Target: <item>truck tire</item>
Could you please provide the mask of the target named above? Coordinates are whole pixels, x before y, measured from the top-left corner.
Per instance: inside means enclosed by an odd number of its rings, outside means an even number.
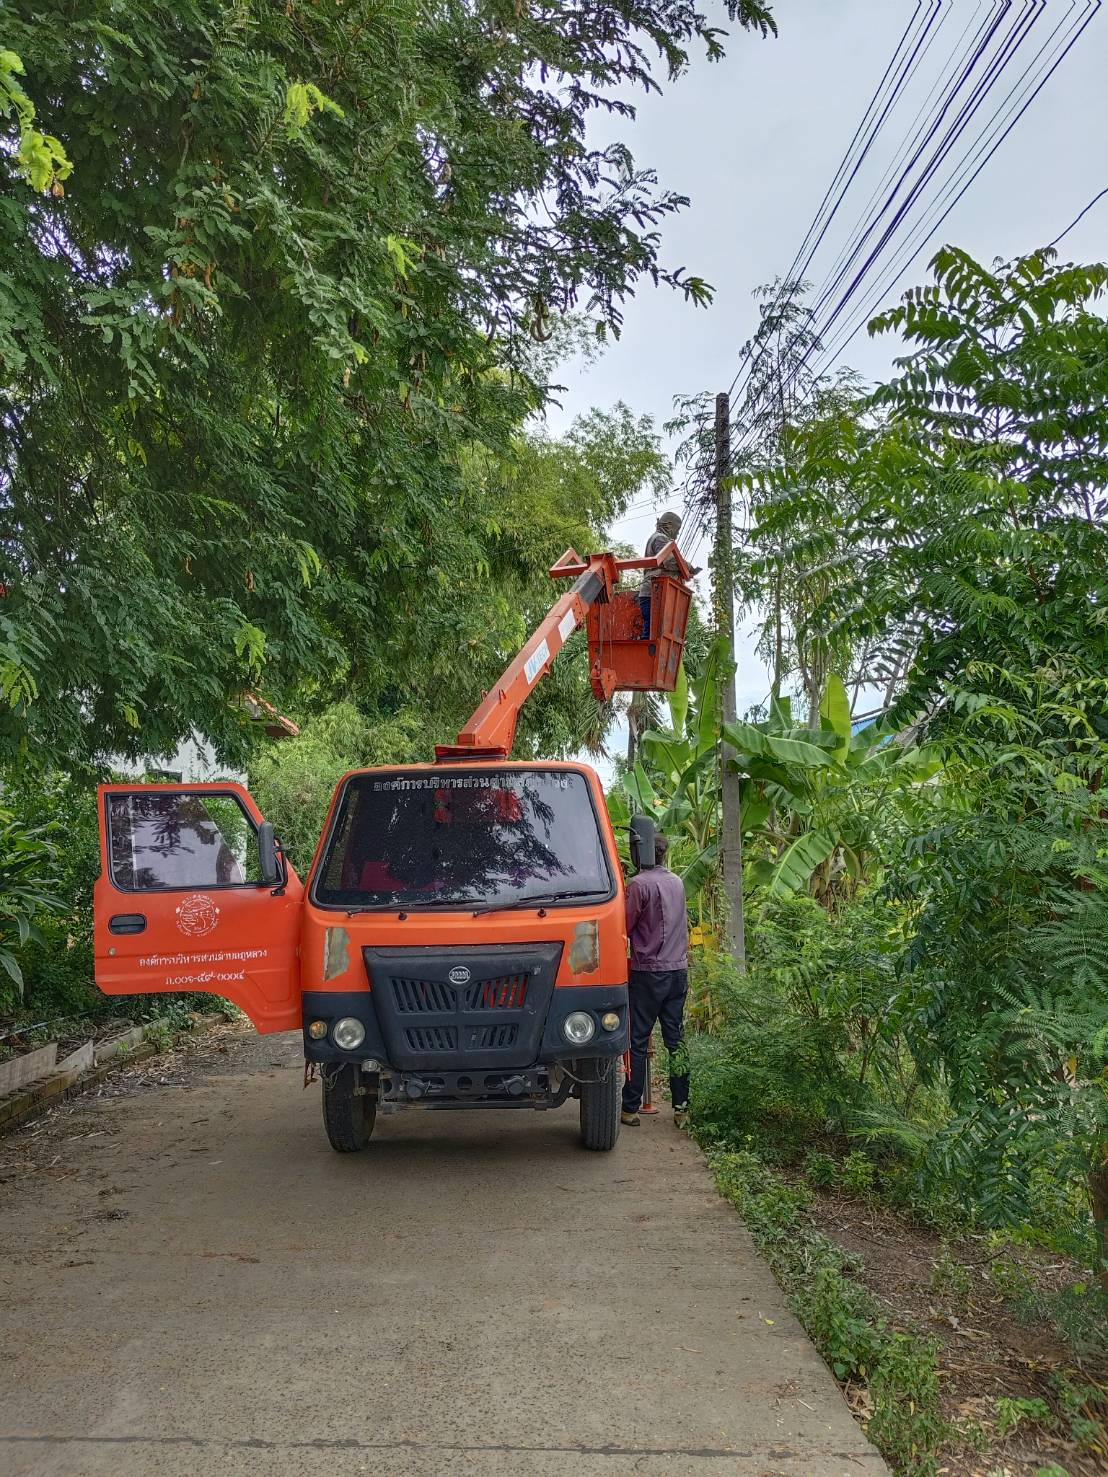
[[[347,1153],[364,1150],[368,1145],[375,1121],[377,1097],[369,1091],[356,1095],[354,1090],[360,1074],[356,1065],[348,1063],[336,1068],[322,1070],[322,1098],[324,1123],[330,1145],[336,1152]]]
[[[613,1149],[619,1136],[620,1120],[621,1084],[618,1058],[603,1058],[578,1061],[575,1069],[579,1079],[580,1123],[582,1143],[587,1150],[604,1152]]]

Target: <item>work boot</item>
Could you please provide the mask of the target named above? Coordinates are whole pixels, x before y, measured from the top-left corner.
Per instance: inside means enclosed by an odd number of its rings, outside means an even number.
[[[674,1124],[679,1129],[683,1129],[687,1126],[688,1120],[688,1104],[674,1105]]]
[[[629,1126],[639,1126],[641,1121],[637,1111],[621,1110],[620,1120],[622,1125]]]

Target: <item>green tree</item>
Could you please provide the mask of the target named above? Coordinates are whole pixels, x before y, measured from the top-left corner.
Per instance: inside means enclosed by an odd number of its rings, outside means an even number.
[[[918,644],[901,710],[923,710],[931,733],[963,763],[978,812],[950,831],[916,898],[924,906],[921,941],[942,926],[959,953],[955,976],[924,970],[932,991],[924,1019],[955,1090],[968,1160],[987,1172],[988,1204],[996,1219],[1019,1216],[1035,1159],[1077,1158],[1087,1179],[1108,1290],[1108,953],[1101,947],[1108,915],[1102,788],[1108,756],[1108,495],[1108,323],[1094,305],[1108,284],[1108,266],[1060,264],[1045,250],[989,271],[960,251],[946,250],[934,260],[935,283],[912,294],[874,326],[900,329],[912,345],[901,375],[877,397],[893,419],[889,475],[869,516],[881,521],[889,575],[884,618]],[[959,1034],[956,1022],[977,1012],[980,1029]]]
[[[1103,616],[1108,580],[1107,496],[1108,474],[1108,326],[1095,305],[1108,283],[1108,266],[1057,264],[1046,250],[991,271],[950,247],[933,262],[934,280],[873,323],[874,331],[900,331],[910,343],[898,377],[877,391],[872,402],[888,419],[887,431],[861,470],[845,529],[851,545],[848,585],[823,615],[865,636],[874,632],[890,658],[911,654],[911,670],[899,711],[912,719],[923,709],[941,727],[940,711],[957,691],[997,692],[1011,677],[1044,681],[1060,698],[1053,731],[1104,735],[1102,678],[1108,664],[1108,625]]]
[[[163,751],[198,722],[229,758],[248,742],[230,696],[264,679],[273,696],[299,677],[380,670],[394,640],[427,651],[438,633],[413,591],[440,539],[450,540],[464,457],[475,447],[502,448],[545,392],[528,371],[527,347],[579,303],[599,331],[618,332],[622,302],[645,277],[705,301],[707,284],[661,261],[658,225],[684,202],[636,166],[622,143],[591,148],[584,127],[594,109],[630,117],[633,92],[679,75],[695,43],[719,55],[719,35],[689,0],[534,6],[379,3],[230,5],[48,1],[5,8],[6,103],[13,99],[11,54],[21,59],[38,132],[57,141],[73,171],[58,190],[37,196],[24,185],[18,133],[0,158],[9,186],[0,197],[0,586],[0,747],[73,765],[112,752]],[[769,12],[754,0],[726,6],[742,26],[770,30]]]
[[[891,663],[907,661],[904,689],[890,720],[924,733],[941,750],[951,783],[930,793],[934,808],[890,862],[890,883],[908,902],[917,925],[905,959],[904,1018],[918,1061],[946,1085],[955,1118],[935,1146],[937,1172],[975,1187],[983,1216],[1008,1225],[1027,1215],[1036,1174],[1081,1165],[1099,1235],[1101,1264],[1108,1265],[1108,1083],[1103,1062],[1108,1016],[1108,958],[1102,946],[1108,901],[1101,793],[1108,752],[1108,497],[1108,325],[1096,305],[1108,282],[1108,266],[1061,264],[1046,250],[991,269],[948,247],[933,261],[934,279],[872,325],[901,332],[909,342],[897,377],[873,396],[886,424],[858,473],[839,536],[850,544],[847,574],[813,619],[874,643]]]
[[[618,403],[611,411],[595,410],[576,421],[562,438],[531,431],[513,436],[506,450],[472,449],[461,459],[457,495],[449,516],[432,529],[400,597],[409,620],[389,645],[368,653],[352,672],[337,668],[331,695],[350,692],[366,711],[418,709],[434,738],[449,741],[562,590],[548,576],[550,565],[570,544],[585,552],[608,544],[607,526],[634,498],[669,487],[670,470],[650,421]],[[579,632],[523,709],[516,752],[564,753],[601,741],[612,713],[598,709],[588,684],[587,641]]]

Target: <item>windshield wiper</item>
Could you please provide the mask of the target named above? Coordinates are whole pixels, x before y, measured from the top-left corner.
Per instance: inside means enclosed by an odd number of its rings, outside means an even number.
[[[453,909],[462,910],[475,902],[482,901],[478,896],[469,895],[458,898],[446,899],[432,899],[415,901],[366,904],[352,907],[346,910],[348,917],[363,913],[380,912],[397,912],[408,913],[433,909],[446,910]]]
[[[572,891],[560,891],[526,895],[500,903],[488,903],[473,910],[473,917],[489,912],[518,909],[571,899],[579,899],[583,902],[600,895],[596,891],[583,893]]]

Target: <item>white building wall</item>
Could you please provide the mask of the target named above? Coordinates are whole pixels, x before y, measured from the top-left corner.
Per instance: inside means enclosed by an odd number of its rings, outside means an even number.
[[[244,784],[248,781],[245,772],[233,769],[219,763],[209,742],[194,731],[171,755],[144,756],[136,760],[125,759],[120,756],[111,756],[109,763],[112,770],[129,777],[163,778],[167,781],[186,783],[197,783],[222,780],[233,780]]]

